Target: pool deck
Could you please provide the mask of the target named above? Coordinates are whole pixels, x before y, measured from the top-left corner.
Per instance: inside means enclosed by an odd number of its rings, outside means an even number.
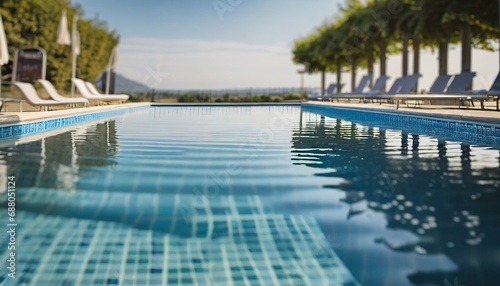
[[[454,120],[500,125],[500,111],[495,111],[493,102],[485,102],[486,108],[488,109],[483,110],[471,107],[463,107],[459,108],[455,106],[424,105],[417,107],[412,106],[408,107],[403,105],[396,109],[394,104],[362,103],[334,102],[325,102],[309,101],[303,103],[304,105],[315,106],[330,106],[335,108],[350,109],[354,109],[364,111],[397,114],[408,115],[420,117],[427,117]]]
[[[315,106],[330,106],[334,108],[353,109],[364,111],[407,115],[447,119],[500,125],[500,112],[495,110],[492,102],[487,102],[486,110],[470,107],[465,107],[459,108],[455,106],[448,106],[424,105],[417,107],[400,106],[396,111],[394,104],[362,103],[334,102],[325,102],[309,101],[301,103],[304,105]],[[266,103],[166,103],[158,103],[143,102],[139,103],[130,103],[118,105],[97,106],[93,107],[68,109],[42,112],[37,111],[29,112],[2,112],[0,115],[0,126],[22,122],[29,122],[46,119],[55,118],[121,109],[126,108],[144,106],[190,106],[194,107],[199,106],[300,106],[301,102]]]
[[[126,108],[144,106],[150,106],[150,102],[142,102],[140,103],[129,103],[117,105],[96,106],[84,108],[76,108],[59,110],[49,111],[39,111],[17,112],[4,112],[0,113],[0,125],[12,124],[14,123],[35,121],[45,119],[57,118],[62,117],[85,114],[122,109]]]

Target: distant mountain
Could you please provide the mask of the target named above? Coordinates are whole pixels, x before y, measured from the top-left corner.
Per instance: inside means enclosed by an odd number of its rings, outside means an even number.
[[[122,94],[120,93],[128,94],[145,94],[152,89],[146,85],[136,81],[127,78],[122,75],[115,73],[115,87],[114,94]],[[106,82],[106,76],[107,72],[103,71],[96,79],[96,86],[104,91]]]

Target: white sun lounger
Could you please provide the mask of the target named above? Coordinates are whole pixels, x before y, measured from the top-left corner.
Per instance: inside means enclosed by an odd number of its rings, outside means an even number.
[[[102,96],[103,94],[100,93],[94,85],[90,82],[86,81],[85,83],[87,87],[88,90],[93,94],[98,96]],[[129,96],[130,95],[122,94],[111,94],[109,95],[118,96],[127,97],[128,100]]]
[[[88,87],[87,86],[84,81],[80,79],[75,78],[74,77],[73,82],[81,95],[85,98],[89,100],[100,101],[110,102],[111,101],[118,101],[122,102],[128,100],[130,96],[126,95],[96,95],[89,91]]]
[[[83,98],[68,98],[63,96],[59,94],[54,86],[47,80],[41,79],[37,81],[42,85],[42,86],[50,97],[54,100],[61,102],[64,102],[68,104],[83,104],[84,107],[88,106],[89,102],[87,99]]]
[[[70,103],[51,100],[43,99],[39,97],[35,89],[32,84],[28,83],[18,82],[13,82],[14,86],[19,89],[19,90],[30,104],[33,106],[38,106],[42,108],[42,110],[47,111],[49,106],[54,106],[67,105]]]

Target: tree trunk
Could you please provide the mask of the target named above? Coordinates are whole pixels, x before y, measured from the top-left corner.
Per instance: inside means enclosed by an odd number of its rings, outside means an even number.
[[[340,61],[338,61],[337,64],[337,69],[336,73],[337,81],[336,79],[337,87],[337,93],[341,93],[342,85],[341,79],[342,77],[342,69],[340,63]]]
[[[380,76],[385,76],[387,71],[387,42],[384,40],[383,39],[380,43]],[[385,86],[384,86],[381,91],[384,92],[385,92]]]
[[[448,73],[448,51],[449,47],[448,46],[449,44],[447,39],[442,39],[444,40],[440,41],[438,51],[439,49],[439,75],[447,75]]]
[[[322,72],[321,70],[321,96],[324,96],[325,94],[325,77],[326,73],[324,69]]]
[[[462,52],[462,72],[471,71],[471,64],[472,48],[472,44],[471,29],[469,24],[467,23],[463,23],[461,29]],[[468,86],[468,90],[472,90],[472,86]]]
[[[413,54],[414,52],[413,59],[413,74],[420,74],[420,40],[419,36],[415,35],[413,38]],[[418,93],[418,82],[415,88],[416,93]]]
[[[367,55],[367,66],[368,74],[370,74],[373,76],[374,73],[374,61],[373,50],[372,48],[368,48]],[[369,83],[369,84],[370,89],[373,85],[373,77],[372,78],[371,76]]]
[[[408,74],[408,36],[404,33],[402,33],[402,76],[407,76]]]
[[[354,93],[356,88],[356,71],[357,67],[356,66],[356,62],[354,58],[351,58],[351,92]]]

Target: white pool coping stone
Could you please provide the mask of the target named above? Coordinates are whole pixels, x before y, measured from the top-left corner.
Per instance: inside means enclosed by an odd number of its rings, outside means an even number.
[[[410,107],[410,108],[401,107],[397,110],[390,106],[367,103],[368,104],[361,103],[315,102],[309,101],[307,102],[303,102],[302,106],[319,106],[355,110],[359,111],[383,113],[387,113],[395,115],[403,115],[427,118],[444,119],[454,121],[463,121],[467,122],[500,125],[500,112],[495,110],[487,110],[459,108],[449,108],[449,106],[437,107],[427,109]]]

